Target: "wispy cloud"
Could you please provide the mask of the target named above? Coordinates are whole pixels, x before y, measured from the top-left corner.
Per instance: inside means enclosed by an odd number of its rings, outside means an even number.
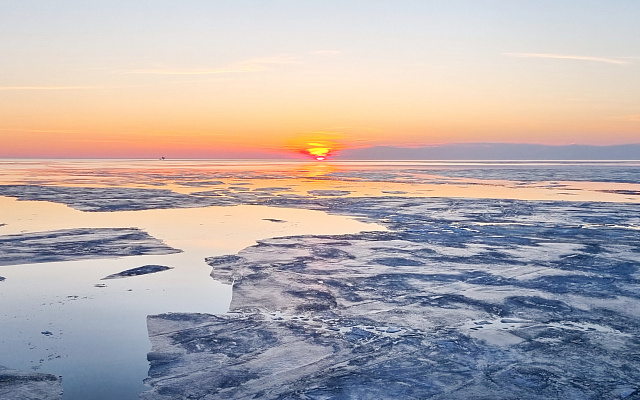
[[[121,74],[136,74],[159,75],[210,75],[232,73],[252,72],[264,69],[259,67],[239,66],[237,67],[233,67],[209,69],[185,69],[167,68],[163,67],[159,68],[141,69],[117,72]]]
[[[324,55],[331,56],[338,55],[342,54],[342,51],[336,50],[317,50],[319,51],[315,51],[311,52],[311,54],[318,55]]]
[[[101,86],[0,86],[0,91],[30,91],[28,90],[36,91],[38,90],[41,91],[70,90],[88,90],[105,89],[109,87]]]
[[[184,68],[162,67],[132,70],[117,72],[121,74],[139,74],[162,75],[209,75],[235,73],[241,73],[261,71],[269,69],[270,66],[278,65],[297,64],[301,63],[300,59],[292,55],[284,54],[275,56],[258,58],[254,58],[234,63],[218,68]]]
[[[82,130],[74,129],[40,129],[13,127],[0,127],[0,132],[10,132],[24,134],[31,134],[45,133],[56,134],[64,134],[68,135],[65,139],[68,141],[105,142],[140,141],[148,141],[151,139],[174,142],[183,141],[185,135],[190,135],[194,138],[208,138],[220,136],[224,136],[224,133],[217,133],[205,132],[198,130],[182,130],[178,132],[137,131],[120,131],[116,132],[92,129],[91,128]],[[100,135],[100,140],[94,138],[89,136],[94,135]],[[83,137],[76,137],[79,135]]]
[[[381,130],[377,128],[368,127],[364,126],[337,126],[328,128],[331,132],[332,131],[343,133],[349,133],[370,132],[381,132]]]
[[[622,57],[618,58],[594,57],[592,56],[574,55],[562,54],[540,53],[503,53],[503,55],[512,57],[527,58],[539,58],[560,59],[564,59],[584,61],[598,62],[614,64],[621,65],[625,65],[629,64],[629,61],[624,61],[631,58],[626,58]]]
[[[627,122],[640,122],[640,114],[630,114],[632,115],[627,115],[612,117],[611,119],[618,121]]]
[[[0,131],[18,132],[25,133],[79,133],[82,131],[76,130],[70,130],[48,129],[33,129],[13,128],[0,128]]]

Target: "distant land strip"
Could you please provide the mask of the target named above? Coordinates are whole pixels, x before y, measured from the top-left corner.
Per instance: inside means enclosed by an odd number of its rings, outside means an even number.
[[[562,145],[558,146],[531,144],[496,143],[461,143],[420,147],[409,147],[379,146],[355,149],[346,149],[335,155],[334,159],[383,160],[640,160],[640,143],[632,144],[603,146],[587,145]]]

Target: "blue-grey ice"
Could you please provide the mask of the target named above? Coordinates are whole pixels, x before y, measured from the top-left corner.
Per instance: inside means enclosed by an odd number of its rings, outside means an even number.
[[[279,206],[309,207],[383,222],[391,231],[332,236],[298,236],[263,240],[233,256],[209,258],[213,278],[234,285],[230,315],[163,314],[147,318],[152,346],[148,384],[152,387],[141,399],[200,398],[244,399],[249,398],[311,399],[326,398],[426,399],[501,398],[536,399],[595,399],[637,396],[640,379],[640,283],[639,279],[640,239],[636,227],[640,214],[638,205],[602,203],[393,197],[389,198],[279,199]]]

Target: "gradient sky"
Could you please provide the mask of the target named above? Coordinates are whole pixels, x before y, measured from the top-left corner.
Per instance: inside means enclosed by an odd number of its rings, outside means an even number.
[[[459,142],[517,142],[555,144],[616,144],[640,142],[640,0],[514,0],[314,1],[308,0],[110,1],[0,0],[0,157],[222,157],[279,155],[319,142],[347,148],[380,145],[417,146]]]

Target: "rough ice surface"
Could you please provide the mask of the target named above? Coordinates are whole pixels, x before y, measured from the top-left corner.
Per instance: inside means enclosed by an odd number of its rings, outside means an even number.
[[[640,237],[637,230],[640,219],[640,206],[631,204],[395,197],[391,198],[270,198],[271,205],[312,208],[374,220],[387,226],[391,231],[332,236],[301,236],[267,239],[234,255],[208,258],[214,278],[234,285],[230,314],[217,316],[198,314],[163,314],[147,318],[151,342],[149,383],[151,391],[142,394],[141,399],[210,398],[339,399],[591,399],[640,398]]]
[[[175,253],[180,251],[166,245],[161,241],[152,237],[143,231],[133,228],[89,228],[85,229],[71,229],[0,236],[0,266],[35,263],[40,263],[98,258],[151,254],[158,255]]]
[[[254,188],[253,191],[266,192],[273,193],[286,191],[290,191],[292,189],[289,187],[264,187],[262,188]]]
[[[130,269],[117,273],[106,276],[101,280],[117,279],[135,276],[137,276],[155,273],[172,269],[172,267],[165,266],[159,265],[145,265],[140,267]]]
[[[495,165],[482,168],[468,168],[460,167],[449,169],[415,169],[414,172],[451,177],[480,179],[528,181],[579,181],[602,182],[640,183],[640,168],[636,165],[614,166],[563,165],[560,169],[557,165],[531,167],[525,164],[519,168]]]
[[[208,199],[177,193],[167,189],[152,189],[115,187],[97,188],[48,186],[32,185],[0,185],[0,195],[15,197],[21,200],[31,200],[48,201],[66,204],[78,210],[85,211],[124,211],[192,207],[199,207],[216,204],[216,203]]]
[[[342,190],[309,190],[307,193],[313,196],[343,196],[347,195],[351,193],[350,191]]]
[[[334,236],[304,236],[268,239],[235,255],[208,259],[214,278],[233,284],[232,312],[226,315],[164,314],[147,318],[153,349],[149,354],[151,391],[143,394],[142,399],[209,398],[350,399],[458,399],[462,398],[495,399],[639,399],[640,374],[640,273],[640,210],[638,204],[391,197],[373,198],[303,196],[283,190],[239,190],[243,185],[234,181],[233,186],[184,195],[165,190],[114,188],[103,189],[13,185],[0,187],[0,193],[24,199],[60,202],[85,211],[109,211],[213,205],[254,204],[311,209],[358,217],[386,225],[390,232]],[[398,171],[351,171],[335,173],[317,179],[448,183],[447,178],[428,176],[444,172],[421,169]],[[637,177],[621,169],[607,178],[588,171],[579,176],[539,170],[537,179],[638,182]],[[494,179],[524,179],[533,175],[503,170],[495,173]],[[174,183],[207,188],[207,178],[194,176]],[[474,179],[487,178],[484,170],[465,175]],[[244,178],[237,172],[216,178]],[[245,178],[265,178],[247,172]]]
[[[61,378],[55,375],[28,371],[21,371],[10,369],[0,366],[0,399],[5,400],[58,400],[62,399],[62,393]]]

